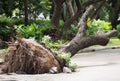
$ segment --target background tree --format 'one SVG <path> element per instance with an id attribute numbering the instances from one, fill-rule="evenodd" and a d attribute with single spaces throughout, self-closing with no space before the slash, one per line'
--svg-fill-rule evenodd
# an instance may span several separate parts
<path id="1" fill-rule="evenodd" d="M 28 0 L 24 0 L 24 8 L 25 20 L 25 24 L 27 27 L 28 23 Z"/>

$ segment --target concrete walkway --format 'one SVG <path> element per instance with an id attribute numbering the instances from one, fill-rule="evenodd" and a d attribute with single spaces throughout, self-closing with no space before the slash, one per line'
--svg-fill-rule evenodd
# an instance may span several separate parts
<path id="1" fill-rule="evenodd" d="M 55 74 L 44 74 L 28 75 L 19 75 L 15 74 L 11 75 L 5 75 L 7 74 L 0 75 L 0 81 L 120 81 L 120 49 L 108 49 L 104 50 L 101 50 L 93 52 L 86 52 L 75 55 L 72 59 L 73 62 L 78 64 L 79 68 L 78 67 L 77 72 L 74 72 L 69 74 L 65 73 Z"/>

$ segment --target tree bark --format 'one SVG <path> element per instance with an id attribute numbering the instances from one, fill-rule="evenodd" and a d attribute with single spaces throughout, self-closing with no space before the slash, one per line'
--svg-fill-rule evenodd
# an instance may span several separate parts
<path id="1" fill-rule="evenodd" d="M 66 33 L 66 31 L 70 26 L 74 21 L 75 23 L 75 19 L 76 20 L 81 16 L 83 9 L 82 11 L 81 5 L 79 1 L 80 0 L 75 0 L 77 7 L 77 12 L 73 14 L 75 15 L 71 16 L 72 17 L 68 19 L 63 26 L 61 34 L 61 38 L 64 38 Z"/>
<path id="2" fill-rule="evenodd" d="M 80 1 L 79 0 L 75 0 L 77 8 L 77 12 L 73 15 L 75 16 L 73 16 L 66 21 L 62 29 L 61 35 L 62 33 L 61 38 L 64 38 L 65 34 L 67 30 L 71 25 L 71 24 L 77 20 L 82 14 L 86 7 L 87 6 L 88 6 L 95 3 L 103 1 L 106 1 L 104 0 L 89 0 L 85 2 L 85 3 L 81 5 Z"/>
<path id="3" fill-rule="evenodd" d="M 55 28 L 53 29 L 58 29 L 59 23 L 61 12 L 61 8 L 64 1 L 65 0 L 53 0 L 54 6 L 54 10 L 53 15 L 51 20 L 52 26 Z"/>
<path id="4" fill-rule="evenodd" d="M 115 15 L 113 20 L 112 21 L 113 30 L 115 28 L 116 30 L 116 26 L 120 23 L 120 20 L 118 20 L 120 11 L 120 8 L 119 1 L 117 0 L 113 1 L 110 2 L 112 2 L 112 6 L 114 9 L 114 11 Z"/>
<path id="5" fill-rule="evenodd" d="M 57 39 L 58 37 L 58 33 L 59 23 L 61 14 L 61 10 L 62 4 L 66 1 L 62 0 L 53 0 L 54 7 L 53 14 L 51 19 L 51 23 L 53 27 L 52 31 L 54 31 L 54 35 L 52 37 L 53 39 Z"/>
<path id="6" fill-rule="evenodd" d="M 87 24 L 87 20 L 90 14 L 93 10 L 94 9 L 93 6 L 90 6 L 86 11 L 81 18 L 81 19 L 78 25 L 79 29 L 77 35 L 67 44 L 62 46 L 59 50 L 61 52 L 71 53 L 71 56 L 73 56 L 80 50 L 93 45 L 101 45 L 105 46 L 109 41 L 109 38 L 117 34 L 117 31 L 115 30 L 110 31 L 112 32 L 106 33 L 101 32 L 103 33 L 99 33 L 95 36 L 87 36 L 85 32 L 87 27 L 86 22 Z"/>
<path id="7" fill-rule="evenodd" d="M 25 21 L 24 19 L 25 23 L 26 27 L 28 24 L 28 0 L 24 0 L 24 11 Z"/>
<path id="8" fill-rule="evenodd" d="M 107 45 L 108 41 L 109 43 L 109 37 L 111 37 L 110 33 L 111 34 L 113 35 L 114 34 L 115 35 L 117 31 L 111 31 L 113 32 L 109 33 L 109 35 L 105 35 L 107 34 L 100 36 L 85 36 L 81 38 L 80 38 L 77 36 L 67 44 L 63 46 L 59 49 L 60 52 L 71 53 L 71 56 L 73 56 L 80 50 L 90 46 L 96 45 L 100 45 L 104 46 Z"/>
<path id="9" fill-rule="evenodd" d="M 72 0 L 66 0 L 66 4 L 70 13 L 71 18 L 73 16 L 74 16 L 75 13 L 72 5 Z"/>
<path id="10" fill-rule="evenodd" d="M 92 14 L 91 19 L 95 19 L 96 18 L 98 13 L 99 13 L 100 9 L 102 8 L 106 1 L 107 0 L 103 0 L 97 8 L 96 8 L 94 13 Z"/>

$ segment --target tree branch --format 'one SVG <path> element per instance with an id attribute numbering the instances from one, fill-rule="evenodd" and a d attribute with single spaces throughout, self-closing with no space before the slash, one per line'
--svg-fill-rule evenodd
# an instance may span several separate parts
<path id="1" fill-rule="evenodd" d="M 117 32 L 116 30 L 113 30 L 108 33 L 105 33 L 101 35 L 100 34 L 96 36 L 85 36 L 81 38 L 80 38 L 77 36 L 67 44 L 61 47 L 59 50 L 61 52 L 71 53 L 71 56 L 73 56 L 80 50 L 90 46 L 96 45 L 100 45 L 104 46 L 107 45 L 108 41 L 109 43 L 109 38 L 115 36 Z"/>
<path id="2" fill-rule="evenodd" d="M 85 7 L 98 2 L 103 1 L 105 0 L 88 0 L 84 3 L 83 4 L 82 6 Z"/>
<path id="3" fill-rule="evenodd" d="M 75 13 L 71 3 L 73 3 L 71 1 L 73 0 L 66 0 L 66 4 L 68 9 L 70 13 L 71 18 L 73 16 L 74 16 Z"/>
<path id="4" fill-rule="evenodd" d="M 71 18 L 66 21 L 63 27 L 62 32 L 62 38 L 64 38 L 66 30 L 69 28 L 67 27 L 71 27 L 70 26 L 75 20 L 79 18 L 83 11 L 82 11 L 80 2 L 78 1 L 80 0 L 75 0 L 77 8 L 78 8 L 76 14 L 75 12 L 73 16 L 71 16 Z"/>
<path id="5" fill-rule="evenodd" d="M 75 16 L 73 16 L 69 19 L 66 21 L 64 25 L 61 33 L 62 33 L 62 38 L 64 38 L 66 30 L 69 28 L 67 27 L 71 27 L 70 26 L 73 22 L 79 18 L 85 9 L 85 7 L 90 5 L 94 3 L 96 3 L 104 0 L 96 0 L 92 1 L 94 0 L 89 0 L 82 5 L 80 4 L 79 0 L 75 0 L 77 8 L 78 8 L 76 13 L 73 15 Z"/>
<path id="6" fill-rule="evenodd" d="M 95 11 L 91 17 L 91 19 L 95 19 L 98 13 L 104 4 L 105 4 L 106 0 L 103 0 Z"/>
<path id="7" fill-rule="evenodd" d="M 75 0 L 77 8 L 79 9 L 77 10 L 81 10 L 82 7 L 79 0 Z"/>
<path id="8" fill-rule="evenodd" d="M 115 29 L 111 31 L 107 33 L 106 32 L 106 36 L 110 38 L 116 36 L 118 32 L 117 33 L 117 29 L 116 31 Z"/>
<path id="9" fill-rule="evenodd" d="M 93 11 L 94 7 L 92 6 L 90 6 L 86 11 L 81 18 L 80 22 L 79 22 L 77 27 L 79 28 L 77 35 L 80 37 L 84 36 L 85 35 L 85 31 L 87 27 L 87 20 L 91 12 Z"/>
<path id="10" fill-rule="evenodd" d="M 57 29 L 59 24 L 60 17 L 61 13 L 61 8 L 64 1 L 65 0 L 53 0 L 54 5 L 54 9 L 53 14 L 51 21 L 52 25 L 54 28 L 55 29 Z"/>

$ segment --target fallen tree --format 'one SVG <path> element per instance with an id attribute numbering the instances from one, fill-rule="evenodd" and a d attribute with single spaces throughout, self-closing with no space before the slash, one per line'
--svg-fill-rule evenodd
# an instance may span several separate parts
<path id="1" fill-rule="evenodd" d="M 102 31 L 98 32 L 100 31 L 97 32 L 96 36 L 90 36 L 86 35 L 87 26 L 86 22 L 87 24 L 87 20 L 90 14 L 94 9 L 93 5 L 92 7 L 91 5 L 86 11 L 81 18 L 81 19 L 78 25 L 79 29 L 76 35 L 70 42 L 65 45 L 62 46 L 59 50 L 59 51 L 64 52 L 70 52 L 71 54 L 71 56 L 73 56 L 80 50 L 93 45 L 103 45 L 104 46 L 108 44 L 106 43 L 108 43 L 110 38 L 117 35 L 117 31 L 115 30 L 113 30 L 109 31 L 111 32 L 105 33 Z"/>
<path id="2" fill-rule="evenodd" d="M 9 73 L 13 72 L 17 73 L 18 72 L 23 72 L 29 74 L 47 73 L 51 71 L 52 69 L 55 73 L 57 72 L 61 72 L 63 71 L 63 67 L 66 66 L 66 63 L 64 59 L 59 58 L 57 54 L 55 54 L 48 49 L 41 43 L 39 43 L 34 40 L 26 39 L 22 38 L 18 38 L 17 41 L 17 43 L 13 44 L 12 45 L 9 52 L 8 53 L 5 58 L 5 61 L 2 67 L 2 71 L 5 73 Z M 73 56 L 80 50 L 93 45 L 101 45 L 105 46 L 109 42 L 109 38 L 114 36 L 118 33 L 117 32 L 116 30 L 113 30 L 107 33 L 102 32 L 98 32 L 96 36 L 90 36 L 86 35 L 86 31 L 87 25 L 86 26 L 87 20 L 90 14 L 94 9 L 93 5 L 92 7 L 91 5 L 85 12 L 82 16 L 80 21 L 78 25 L 79 29 L 78 32 L 74 38 L 68 43 L 59 48 L 58 52 L 70 53 L 72 57 Z M 56 69 L 53 69 L 54 68 Z"/>

